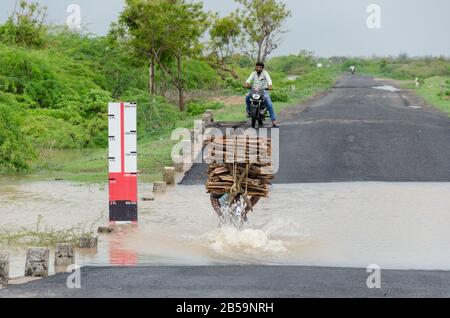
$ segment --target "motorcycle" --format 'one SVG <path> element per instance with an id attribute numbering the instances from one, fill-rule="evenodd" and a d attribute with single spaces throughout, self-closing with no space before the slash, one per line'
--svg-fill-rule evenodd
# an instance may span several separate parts
<path id="1" fill-rule="evenodd" d="M 266 100 L 264 92 L 270 89 L 261 89 L 261 87 L 253 87 L 250 94 L 250 113 L 252 128 L 256 128 L 256 123 L 258 123 L 258 128 L 262 128 L 264 124 L 264 120 L 269 116 L 267 116 L 268 110 Z"/>

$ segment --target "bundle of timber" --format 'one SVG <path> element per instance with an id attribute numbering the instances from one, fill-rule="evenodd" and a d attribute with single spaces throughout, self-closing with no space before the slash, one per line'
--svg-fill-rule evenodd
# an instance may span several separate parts
<path id="1" fill-rule="evenodd" d="M 239 195 L 251 197 L 267 197 L 269 194 L 269 186 L 274 177 L 272 171 L 271 162 L 272 148 L 270 139 L 253 137 L 236 137 L 220 138 L 209 141 L 209 149 L 206 161 L 210 163 L 208 174 L 209 177 L 206 186 L 208 193 L 218 196 L 229 194 L 233 197 Z"/>

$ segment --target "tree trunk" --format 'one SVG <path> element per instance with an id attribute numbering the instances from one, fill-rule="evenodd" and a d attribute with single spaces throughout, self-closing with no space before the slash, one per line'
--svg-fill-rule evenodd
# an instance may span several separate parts
<path id="1" fill-rule="evenodd" d="M 255 62 L 259 62 L 261 61 L 261 57 L 262 51 L 263 42 L 259 42 L 261 43 L 258 43 L 258 52 L 257 61 Z"/>
<path id="2" fill-rule="evenodd" d="M 173 74 L 171 70 L 164 65 L 158 57 L 159 56 L 155 56 L 155 61 L 163 72 L 164 72 L 167 77 L 169 77 L 172 83 L 176 88 L 178 90 L 179 96 L 179 107 L 182 112 L 185 110 L 184 87 L 182 76 L 182 55 L 180 51 L 179 53 L 176 57 L 177 63 L 177 74 Z"/>
<path id="3" fill-rule="evenodd" d="M 181 84 L 178 88 L 179 94 L 179 99 L 180 111 L 183 112 L 185 111 L 185 106 L 184 93 L 182 85 Z"/>
<path id="4" fill-rule="evenodd" d="M 150 77 L 149 88 L 151 96 L 152 95 L 156 95 L 156 91 L 155 72 L 155 61 L 153 57 L 152 57 L 150 61 L 150 70 L 149 68 L 150 75 L 149 73 Z"/>
<path id="5" fill-rule="evenodd" d="M 182 69 L 182 58 L 180 54 L 178 57 L 177 55 L 177 65 L 178 75 L 177 73 L 178 79 L 178 84 L 177 86 L 179 94 L 179 107 L 181 112 L 184 112 L 185 108 L 184 93 L 183 88 Z"/>

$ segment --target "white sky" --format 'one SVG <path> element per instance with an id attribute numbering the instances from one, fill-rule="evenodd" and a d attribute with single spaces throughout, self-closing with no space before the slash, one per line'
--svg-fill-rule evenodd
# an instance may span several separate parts
<path id="1" fill-rule="evenodd" d="M 284 37 L 283 45 L 276 51 L 276 55 L 295 54 L 301 49 L 310 50 L 321 56 L 347 55 L 351 56 L 394 55 L 405 52 L 411 55 L 445 55 L 450 56 L 450 1 L 446 0 L 291 0 L 285 0 L 293 14 L 286 26 L 289 31 Z M 110 23 L 116 19 L 123 6 L 123 0 L 37 0 L 48 5 L 48 22 L 59 24 L 64 23 L 69 15 L 66 11 L 69 4 L 78 4 L 81 9 L 82 24 L 88 27 L 91 32 L 98 34 L 106 34 Z M 206 10 L 219 11 L 223 16 L 238 6 L 231 0 L 204 0 Z M 369 4 L 378 4 L 381 8 L 381 29 L 368 29 L 366 22 L 369 15 L 366 11 Z M 0 0 L 0 21 L 4 21 L 11 12 L 14 6 L 15 0 Z"/>

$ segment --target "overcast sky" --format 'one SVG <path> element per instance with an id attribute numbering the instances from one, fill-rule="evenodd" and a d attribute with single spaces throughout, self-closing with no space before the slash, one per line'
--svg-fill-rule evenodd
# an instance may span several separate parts
<path id="1" fill-rule="evenodd" d="M 350 56 L 395 55 L 405 52 L 411 55 L 450 55 L 450 0 L 284 0 L 293 13 L 286 25 L 288 32 L 285 36 L 281 46 L 276 53 L 277 55 L 294 54 L 303 49 L 314 51 L 317 55 L 326 56 L 346 55 Z M 78 4 L 81 9 L 81 23 L 95 34 L 106 34 L 110 23 L 116 19 L 123 6 L 123 0 L 38 0 L 48 6 L 48 22 L 56 24 L 62 24 L 66 22 L 68 16 L 67 9 L 70 4 Z M 217 11 L 223 15 L 228 13 L 238 7 L 232 0 L 204 0 L 205 9 Z M 377 4 L 381 10 L 381 28 L 369 28 L 366 23 L 370 14 L 366 11 L 370 4 Z M 13 9 L 15 0 L 0 0 L 0 21 L 4 21 Z"/>

